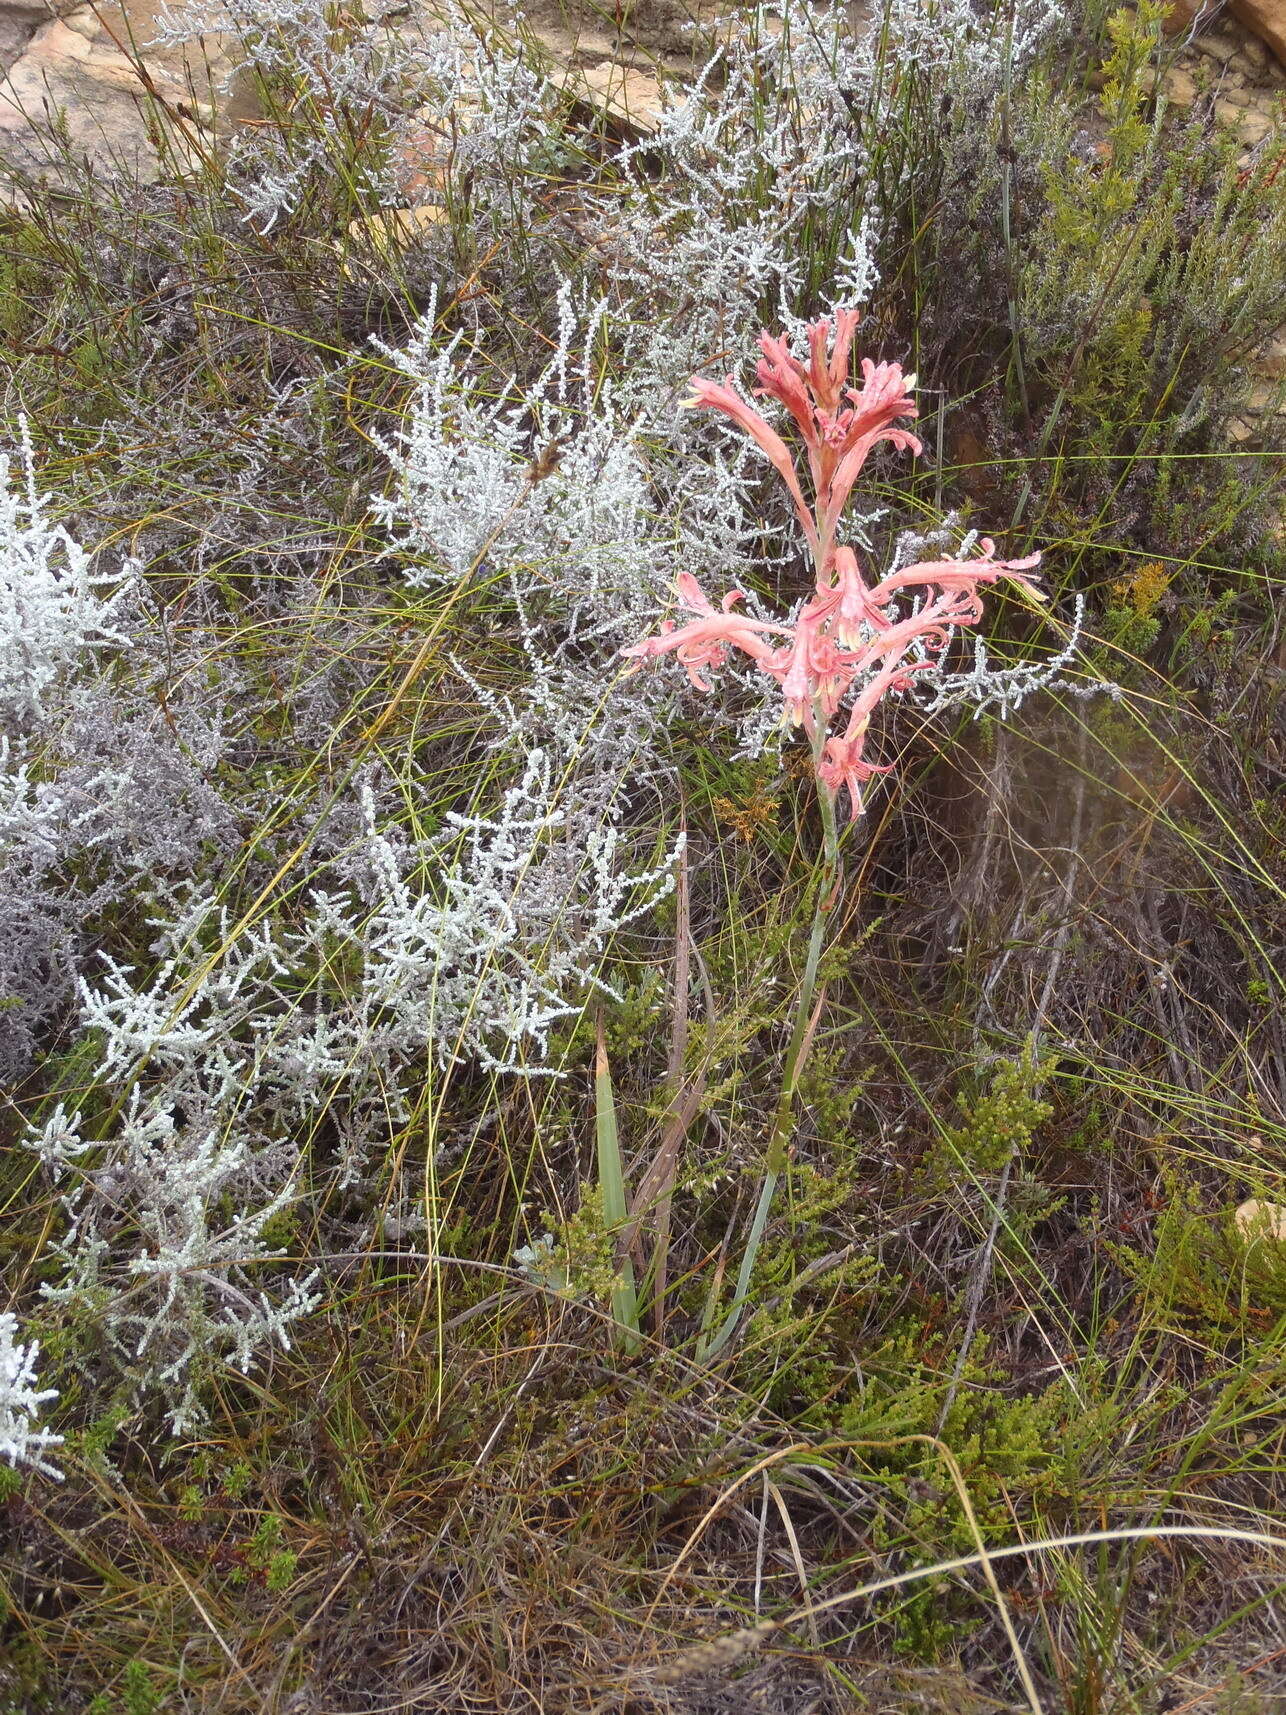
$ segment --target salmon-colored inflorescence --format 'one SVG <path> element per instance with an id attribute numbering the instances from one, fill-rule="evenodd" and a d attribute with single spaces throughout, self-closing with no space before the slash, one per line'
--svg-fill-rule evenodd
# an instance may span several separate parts
<path id="1" fill-rule="evenodd" d="M 787 721 L 803 725 L 815 747 L 819 782 L 831 794 L 848 789 L 854 818 L 861 812 L 861 785 L 885 768 L 864 760 L 863 749 L 872 713 L 886 694 L 908 690 L 916 676 L 937 667 L 956 629 L 977 625 L 982 615 L 981 587 L 1008 578 L 1037 600 L 1044 599 L 1029 574 L 1041 556 L 999 561 L 991 538 L 980 540 L 978 559 L 928 561 L 904 567 L 868 586 L 853 548 L 834 544 L 839 521 L 869 452 L 882 440 L 918 455 L 921 443 L 897 423 L 918 413 L 910 394 L 915 382 L 896 365 L 861 360 L 862 386 L 848 386 L 849 359 L 858 312 L 841 311 L 808 327 L 809 362 L 805 366 L 790 353 L 785 339 L 761 335 L 757 394 L 776 398 L 787 410 L 804 445 L 813 495 L 809 506 L 787 441 L 735 390 L 731 376 L 723 385 L 694 377 L 688 406 L 720 409 L 755 440 L 788 486 L 816 568 L 814 592 L 790 621 L 763 619 L 734 610 L 746 593 L 733 589 L 716 608 L 689 572 L 675 581 L 679 604 L 694 617 L 683 625 L 667 620 L 659 633 L 623 650 L 638 663 L 675 653 L 695 686 L 709 691 L 708 669 L 722 665 L 730 648 L 746 655 L 782 687 Z M 842 734 L 828 728 L 857 686 Z M 898 611 L 899 598 L 910 602 L 909 611 Z"/>

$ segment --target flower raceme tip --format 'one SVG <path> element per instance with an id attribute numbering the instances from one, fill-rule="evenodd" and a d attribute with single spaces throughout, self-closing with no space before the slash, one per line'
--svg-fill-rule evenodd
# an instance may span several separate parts
<path id="1" fill-rule="evenodd" d="M 760 335 L 756 396 L 775 398 L 788 412 L 804 444 L 814 498 L 812 509 L 806 502 L 791 453 L 781 435 L 735 389 L 731 375 L 722 384 L 693 376 L 691 396 L 684 405 L 722 410 L 753 438 L 780 474 L 790 493 L 820 576 L 832 560 L 835 529 L 869 452 L 882 440 L 918 455 L 922 449 L 917 436 L 895 424 L 919 415 L 911 394 L 916 378 L 904 375 L 899 365 L 861 360 L 862 387 L 848 385 L 850 351 L 860 317 L 856 310 L 840 310 L 833 323 L 823 319 L 807 328 L 810 359 L 806 366 L 791 354 L 785 336 Z"/>

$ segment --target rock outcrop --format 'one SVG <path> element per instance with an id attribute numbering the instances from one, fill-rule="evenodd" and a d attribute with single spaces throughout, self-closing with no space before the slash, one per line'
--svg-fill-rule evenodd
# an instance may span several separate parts
<path id="1" fill-rule="evenodd" d="M 99 5 L 56 5 L 37 0 L 0 0 L 0 153 L 9 165 L 36 176 L 67 177 L 66 144 L 74 161 L 93 174 L 110 175 L 121 168 L 146 180 L 156 176 L 158 127 L 181 159 L 197 157 L 210 144 L 220 80 L 233 68 L 232 43 L 213 40 L 185 47 L 150 47 L 155 31 L 152 0 L 100 0 Z"/>
<path id="2" fill-rule="evenodd" d="M 1286 0 L 1230 0 L 1230 9 L 1234 17 L 1240 21 L 1253 36 L 1267 45 L 1282 64 L 1286 66 Z"/>

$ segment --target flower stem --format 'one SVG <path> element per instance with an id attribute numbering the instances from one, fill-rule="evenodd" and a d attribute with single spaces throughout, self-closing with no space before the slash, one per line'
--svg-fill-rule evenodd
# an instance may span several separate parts
<path id="1" fill-rule="evenodd" d="M 709 1359 L 722 1350 L 734 1333 L 749 1295 L 751 1278 L 777 1187 L 788 1168 L 796 1095 L 815 1027 L 814 1004 L 818 969 L 830 919 L 840 896 L 839 835 L 835 797 L 816 772 L 825 740 L 825 725 L 819 719 L 813 745 L 816 784 L 823 823 L 823 854 L 806 962 L 797 999 L 794 1025 L 784 1067 L 783 1080 L 766 1155 L 766 1169 L 738 1273 L 734 1300 L 723 1323 L 702 1354 Z"/>

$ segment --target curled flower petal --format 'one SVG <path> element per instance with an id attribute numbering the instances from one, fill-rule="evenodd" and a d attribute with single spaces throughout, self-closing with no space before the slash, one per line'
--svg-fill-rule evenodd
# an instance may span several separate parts
<path id="1" fill-rule="evenodd" d="M 699 616 L 682 627 L 666 620 L 658 633 L 621 650 L 622 655 L 638 664 L 629 671 L 637 671 L 643 662 L 674 652 L 688 673 L 690 682 L 705 692 L 711 688 L 703 670 L 723 665 L 728 647 L 737 649 L 764 666 L 773 655 L 775 647 L 764 634 L 790 629 L 776 622 L 756 619 L 730 611 L 733 603 L 743 598 L 743 592 L 734 589 L 723 598 L 722 609 L 716 609 L 691 573 L 683 572 L 676 578 L 676 591 L 683 606 Z"/>
<path id="2" fill-rule="evenodd" d="M 976 591 L 978 584 L 990 584 L 1004 578 L 1018 585 L 1035 601 L 1044 602 L 1047 598 L 1027 573 L 1041 562 L 1039 552 L 1014 561 L 998 561 L 994 559 L 994 541 L 984 537 L 979 544 L 982 557 L 974 561 L 943 560 L 917 563 L 889 574 L 869 592 L 871 601 L 883 605 L 900 591 L 918 586 L 941 590 Z"/>
<path id="3" fill-rule="evenodd" d="M 874 599 L 873 593 L 863 579 L 853 550 L 845 545 L 837 550 L 835 556 L 834 614 L 833 625 L 835 634 L 841 644 L 850 649 L 858 648 L 869 633 L 886 630 L 891 623 L 883 604 Z"/>

